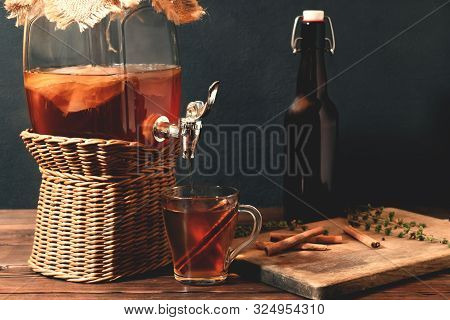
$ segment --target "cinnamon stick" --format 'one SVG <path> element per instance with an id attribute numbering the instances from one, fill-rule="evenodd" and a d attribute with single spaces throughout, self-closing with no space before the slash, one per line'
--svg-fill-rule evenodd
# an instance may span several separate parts
<path id="1" fill-rule="evenodd" d="M 320 251 L 324 251 L 329 250 L 327 245 L 310 243 L 300 243 L 290 249 L 295 250 L 303 250 Z M 257 241 L 256 243 L 255 241 L 256 248 L 261 250 L 265 250 L 266 246 L 270 244 L 271 244 L 271 242 L 267 242 Z"/>
<path id="2" fill-rule="evenodd" d="M 317 227 L 299 234 L 294 235 L 290 237 L 277 242 L 273 242 L 269 244 L 265 247 L 265 251 L 268 256 L 271 256 L 284 251 L 293 247 L 303 242 L 307 242 L 311 237 L 322 234 L 324 231 L 324 227 Z"/>
<path id="3" fill-rule="evenodd" d="M 227 205 L 229 204 L 227 199 L 223 199 L 221 200 L 215 205 L 208 210 L 209 211 L 214 211 L 220 209 L 221 209 Z"/>
<path id="4" fill-rule="evenodd" d="M 223 214 L 220 219 L 219 219 L 202 239 L 191 249 L 181 257 L 174 263 L 175 269 L 181 272 L 184 267 L 194 258 L 199 254 L 205 250 L 208 246 L 215 238 L 221 234 L 237 214 L 237 211 L 233 208 L 228 212 Z M 216 206 L 210 209 L 217 210 Z"/>
<path id="5" fill-rule="evenodd" d="M 338 235 L 320 235 L 312 237 L 308 241 L 309 243 L 324 244 L 338 244 L 342 243 L 342 236 Z M 270 241 L 275 242 L 280 241 L 289 237 L 293 235 L 292 233 L 282 232 L 273 232 L 271 233 L 270 234 Z"/>
<path id="6" fill-rule="evenodd" d="M 367 246 L 375 249 L 380 247 L 380 242 L 377 241 L 369 236 L 362 233 L 354 228 L 350 226 L 345 226 L 343 229 L 345 233 L 346 233 Z"/>
<path id="7" fill-rule="evenodd" d="M 329 250 L 328 246 L 323 244 L 309 243 L 301 243 L 297 246 L 299 246 L 301 250 L 321 251 L 325 251 Z"/>

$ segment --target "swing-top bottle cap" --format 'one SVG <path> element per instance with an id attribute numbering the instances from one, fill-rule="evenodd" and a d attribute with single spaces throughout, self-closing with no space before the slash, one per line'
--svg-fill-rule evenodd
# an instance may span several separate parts
<path id="1" fill-rule="evenodd" d="M 304 10 L 303 13 L 303 22 L 323 22 L 324 20 L 324 11 L 320 10 Z"/>

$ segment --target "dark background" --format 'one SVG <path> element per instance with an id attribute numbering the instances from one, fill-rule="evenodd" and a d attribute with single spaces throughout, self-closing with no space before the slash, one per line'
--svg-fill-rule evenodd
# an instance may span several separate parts
<path id="1" fill-rule="evenodd" d="M 337 53 L 327 61 L 329 79 L 336 77 L 328 86 L 330 96 L 337 106 L 340 114 L 340 140 L 338 189 L 342 199 L 355 203 L 388 202 L 442 206 L 449 204 L 450 160 L 450 66 L 448 60 L 450 53 L 450 3 L 422 21 L 426 15 L 449 1 L 430 0 L 373 1 L 369 0 L 311 1 L 287 0 L 280 1 L 256 0 L 205 0 L 201 3 L 207 8 L 208 14 L 201 22 L 179 28 L 180 51 L 183 69 L 183 88 L 185 100 L 204 98 L 206 89 L 213 80 L 221 80 L 222 84 L 216 108 L 207 119 L 208 124 L 262 124 L 288 107 L 294 97 L 296 75 L 300 57 L 292 55 L 289 43 L 293 19 L 305 9 L 324 9 L 333 20 L 337 39 Z M 21 48 L 22 29 L 14 28 L 14 22 L 6 19 L 4 10 L 0 22 L 0 146 L 0 208 L 30 208 L 36 206 L 39 178 L 37 167 L 26 151 L 18 136 L 21 130 L 29 126 L 22 83 Z M 281 191 L 277 185 L 262 176 L 244 177 L 238 174 L 228 175 L 220 172 L 215 177 L 195 177 L 196 181 L 237 186 L 242 192 L 242 200 L 260 206 L 275 206 L 280 204 Z M 281 115 L 270 122 L 282 124 Z M 226 144 L 219 149 L 225 156 Z M 272 178 L 279 185 L 282 178 Z M 237 165 L 237 159 L 228 159 L 233 164 Z"/>

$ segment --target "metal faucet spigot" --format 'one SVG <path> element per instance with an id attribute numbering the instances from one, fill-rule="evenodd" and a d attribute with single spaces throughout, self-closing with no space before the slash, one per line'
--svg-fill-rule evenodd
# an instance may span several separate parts
<path id="1" fill-rule="evenodd" d="M 219 87 L 219 82 L 215 81 L 209 88 L 206 102 L 198 101 L 190 102 L 187 107 L 185 117 L 180 119 L 179 124 L 171 124 L 167 117 L 161 116 L 154 121 L 153 134 L 156 141 L 161 142 L 168 138 L 179 138 L 181 135 L 182 141 L 183 158 L 188 159 L 194 158 L 195 153 L 202 126 L 202 122 L 200 119 L 206 116 L 210 111 L 215 101 Z"/>

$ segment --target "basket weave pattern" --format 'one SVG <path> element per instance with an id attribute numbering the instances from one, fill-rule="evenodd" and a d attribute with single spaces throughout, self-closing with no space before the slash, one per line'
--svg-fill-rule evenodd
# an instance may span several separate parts
<path id="1" fill-rule="evenodd" d="M 113 140 L 69 138 L 35 134 L 29 130 L 21 132 L 21 136 L 27 148 L 38 164 L 42 175 L 33 247 L 29 262 L 32 269 L 44 275 L 76 282 L 93 282 L 108 281 L 153 270 L 170 263 L 170 253 L 166 237 L 160 202 L 160 193 L 164 189 L 175 185 L 174 167 L 178 149 L 173 145 L 168 145 L 161 150 L 151 149 L 137 143 Z"/>

